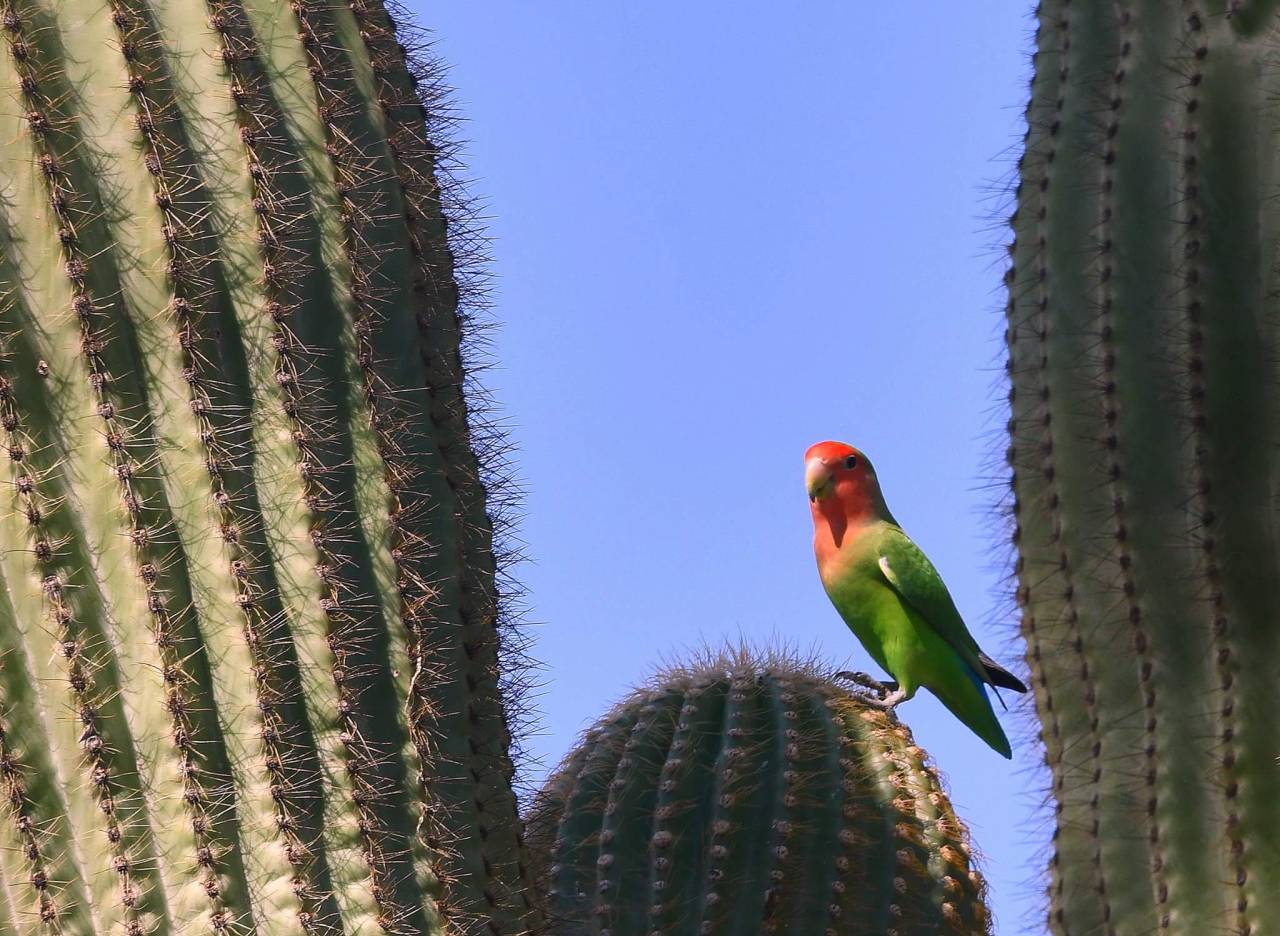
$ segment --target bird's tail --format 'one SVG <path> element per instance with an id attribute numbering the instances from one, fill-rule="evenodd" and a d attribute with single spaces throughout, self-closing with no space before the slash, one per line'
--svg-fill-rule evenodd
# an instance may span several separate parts
<path id="1" fill-rule="evenodd" d="M 978 659 L 985 671 L 986 681 L 992 686 L 1009 689 L 1021 693 L 1027 692 L 1027 688 L 1024 683 L 997 663 L 983 652 L 979 651 Z"/>
<path id="2" fill-rule="evenodd" d="M 931 690 L 953 714 L 998 753 L 1007 759 L 1012 759 L 1011 746 L 989 700 L 983 680 L 978 674 L 970 672 L 970 680 L 949 682 L 946 692 Z"/>

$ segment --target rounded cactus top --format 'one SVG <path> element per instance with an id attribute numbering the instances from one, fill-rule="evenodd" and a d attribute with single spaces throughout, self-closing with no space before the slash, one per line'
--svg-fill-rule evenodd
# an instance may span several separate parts
<path id="1" fill-rule="evenodd" d="M 983 878 L 973 867 L 967 837 L 927 759 L 904 726 L 850 692 L 817 667 L 781 654 L 762 657 L 734 651 L 663 672 L 589 729 L 541 791 L 529 815 L 529 835 L 555 934 L 754 933 L 988 933 Z"/>

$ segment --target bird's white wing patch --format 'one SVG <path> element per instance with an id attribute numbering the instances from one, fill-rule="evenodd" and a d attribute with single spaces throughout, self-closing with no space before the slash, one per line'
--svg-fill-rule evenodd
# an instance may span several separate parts
<path id="1" fill-rule="evenodd" d="M 881 556 L 878 561 L 878 565 L 887 580 L 896 588 L 900 588 L 899 583 L 889 564 L 887 556 Z"/>

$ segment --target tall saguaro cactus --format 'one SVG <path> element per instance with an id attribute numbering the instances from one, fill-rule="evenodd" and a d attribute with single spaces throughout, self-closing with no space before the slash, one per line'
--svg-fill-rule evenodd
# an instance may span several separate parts
<path id="1" fill-rule="evenodd" d="M 1045 0 L 1039 7 L 1035 69 L 1014 222 L 1008 310 L 1010 422 L 1018 596 L 1057 808 L 1048 900 L 1050 930 L 1062 934 L 1263 933 L 1280 917 L 1280 718 L 1280 568 L 1276 537 L 1280 487 L 1279 298 L 1275 249 L 1280 245 L 1280 73 L 1274 3 L 1197 0 Z"/>
<path id="2" fill-rule="evenodd" d="M 510 738 L 499 680 L 501 616 L 493 533 L 464 386 L 459 290 L 428 103 L 381 0 L 0 0 L 0 433 L 6 497 L 0 526 L 0 934 L 526 932 L 535 925 L 511 780 Z"/>

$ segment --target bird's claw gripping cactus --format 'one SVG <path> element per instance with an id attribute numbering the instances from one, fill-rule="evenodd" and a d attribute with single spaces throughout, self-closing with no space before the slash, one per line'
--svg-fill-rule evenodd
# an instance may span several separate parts
<path id="1" fill-rule="evenodd" d="M 869 691 L 875 698 L 882 699 L 898 689 L 898 684 L 893 681 L 879 681 L 865 672 L 857 671 L 840 671 L 832 674 L 832 678 L 848 682 L 861 689 Z"/>

